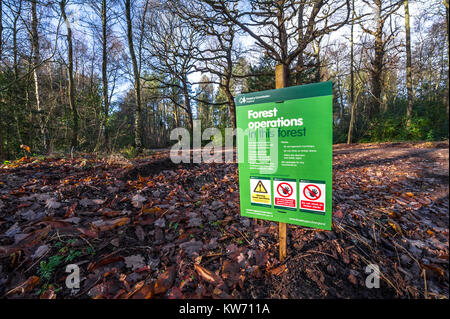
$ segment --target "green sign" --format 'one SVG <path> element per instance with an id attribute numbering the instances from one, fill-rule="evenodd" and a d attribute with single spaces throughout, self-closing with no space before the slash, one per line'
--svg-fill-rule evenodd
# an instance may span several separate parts
<path id="1" fill-rule="evenodd" d="M 238 134 L 239 182 L 241 215 L 244 216 L 316 228 L 330 230 L 332 217 L 332 82 L 326 82 L 239 95 L 235 98 L 237 107 L 236 111 Z"/>

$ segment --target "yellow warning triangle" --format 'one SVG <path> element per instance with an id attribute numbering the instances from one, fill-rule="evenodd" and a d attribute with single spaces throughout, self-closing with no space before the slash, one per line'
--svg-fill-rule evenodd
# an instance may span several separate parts
<path id="1" fill-rule="evenodd" d="M 253 192 L 256 193 L 267 193 L 267 191 L 262 182 L 260 181 L 259 181 L 255 188 Z"/>

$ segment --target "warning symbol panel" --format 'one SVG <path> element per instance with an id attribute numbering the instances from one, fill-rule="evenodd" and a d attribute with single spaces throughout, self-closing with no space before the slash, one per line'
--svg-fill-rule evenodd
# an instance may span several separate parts
<path id="1" fill-rule="evenodd" d="M 293 209 L 297 209 L 297 184 L 295 180 L 290 180 L 274 179 L 274 200 L 276 208 Z"/>
<path id="2" fill-rule="evenodd" d="M 325 213 L 325 207 L 326 187 L 325 182 L 312 181 L 300 180 L 300 211 L 314 212 Z"/>
<path id="3" fill-rule="evenodd" d="M 268 193 L 262 182 L 263 181 L 259 181 L 255 188 L 253 192 L 256 193 L 261 193 L 266 194 Z"/>
<path id="4" fill-rule="evenodd" d="M 251 177 L 250 179 L 251 199 L 251 203 L 254 204 L 267 206 L 271 207 L 271 181 L 269 178 Z"/>

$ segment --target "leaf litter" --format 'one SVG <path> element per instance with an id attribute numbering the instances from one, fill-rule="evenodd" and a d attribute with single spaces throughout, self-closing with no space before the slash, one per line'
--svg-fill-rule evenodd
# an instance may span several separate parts
<path id="1" fill-rule="evenodd" d="M 290 225 L 288 233 L 288 259 L 282 263 L 278 260 L 277 223 L 240 218 L 239 205 L 238 172 L 236 164 L 175 164 L 170 161 L 168 152 L 158 152 L 149 157 L 133 160 L 102 159 L 91 155 L 71 159 L 51 157 L 43 159 L 27 158 L 0 167 L 0 295 L 7 298 L 117 298 L 128 299 L 159 298 L 448 298 L 448 143 L 425 145 L 418 143 L 387 143 L 379 144 L 336 145 L 334 149 L 333 186 L 333 231 L 322 231 Z M 80 267 L 81 281 L 79 291 L 74 292 L 64 286 L 67 264 L 76 264 Z M 367 289 L 365 282 L 367 265 L 377 265 L 380 270 L 380 289 Z"/>

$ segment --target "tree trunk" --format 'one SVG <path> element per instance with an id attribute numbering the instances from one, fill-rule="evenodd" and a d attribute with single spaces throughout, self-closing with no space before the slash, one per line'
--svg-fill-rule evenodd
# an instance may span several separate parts
<path id="1" fill-rule="evenodd" d="M 19 18 L 20 18 L 22 2 L 19 0 L 19 7 L 17 11 L 14 16 L 13 21 L 12 35 L 13 39 L 13 62 L 14 80 L 13 89 L 15 90 L 16 81 L 17 81 L 19 77 L 18 58 L 18 46 L 17 35 L 19 31 L 17 25 Z M 23 143 L 18 124 L 17 115 L 17 111 L 15 107 L 13 109 L 13 116 L 15 123 L 10 123 L 15 129 L 15 133 L 20 144 L 24 144 Z M 7 157 L 10 158 L 10 148 L 8 144 L 7 153 Z M 8 134 L 8 130 L 6 130 L 7 134 L 7 142 L 11 135 Z M 13 98 L 14 104 L 16 104 L 16 98 L 14 95 Z M 15 151 L 13 151 L 13 155 L 16 156 Z"/>
<path id="2" fill-rule="evenodd" d="M 3 39 L 3 27 L 2 12 L 3 14 L 2 5 L 2 0 L 0 0 L 0 62 L 2 61 L 2 57 Z M 0 161 L 4 160 L 3 137 L 2 130 L 3 132 L 2 117 L 2 111 L 0 107 Z"/>
<path id="3" fill-rule="evenodd" d="M 109 113 L 109 98 L 108 87 L 107 64 L 108 63 L 107 56 L 107 29 L 106 0 L 102 0 L 102 9 L 101 13 L 102 23 L 102 87 L 103 98 L 104 110 L 103 108 L 104 113 L 101 122 L 98 140 L 96 149 L 100 148 L 101 138 L 102 132 L 103 130 L 104 142 L 105 149 L 109 151 L 109 139 L 107 126 Z"/>
<path id="4" fill-rule="evenodd" d="M 233 66 L 231 55 L 231 51 L 230 49 L 227 53 L 227 58 L 228 72 L 226 72 L 225 79 L 223 87 L 225 93 L 227 98 L 228 105 L 228 109 L 231 121 L 232 128 L 235 129 L 236 127 L 236 108 L 233 95 L 231 91 L 231 81 Z"/>
<path id="5" fill-rule="evenodd" d="M 171 87 L 170 90 L 171 99 L 173 104 L 173 112 L 175 123 L 175 128 L 181 127 L 180 126 L 180 121 L 178 109 L 177 103 L 175 103 L 177 96 L 174 87 Z"/>
<path id="6" fill-rule="evenodd" d="M 32 55 L 33 75 L 36 104 L 36 109 L 38 113 L 38 121 L 41 133 L 43 140 L 43 146 L 44 150 L 47 150 L 47 140 L 44 125 L 44 121 L 41 108 L 40 98 L 39 85 L 38 68 L 40 60 L 39 39 L 38 30 L 37 7 L 37 0 L 31 0 L 31 33 Z"/>
<path id="7" fill-rule="evenodd" d="M 2 61 L 2 57 L 3 43 L 3 11 L 2 6 L 3 4 L 3 0 L 0 0 L 0 61 Z"/>
<path id="8" fill-rule="evenodd" d="M 68 87 L 69 91 L 68 94 L 69 102 L 69 106 L 72 112 L 73 120 L 73 128 L 71 142 L 71 147 L 75 149 L 78 145 L 78 136 L 79 124 L 78 115 L 75 98 L 74 82 L 73 73 L 73 50 L 72 31 L 70 23 L 67 18 L 65 10 L 66 6 L 66 0 L 62 0 L 60 3 L 61 12 L 64 20 L 66 24 L 67 32 L 68 58 Z"/>
<path id="9" fill-rule="evenodd" d="M 183 80 L 183 93 L 184 99 L 185 109 L 187 113 L 188 117 L 189 130 L 192 138 L 193 134 L 193 117 L 190 100 L 187 84 L 187 81 L 186 76 Z"/>
<path id="10" fill-rule="evenodd" d="M 446 92 L 444 100 L 444 102 L 446 105 L 446 115 L 448 118 L 449 114 L 449 76 L 450 64 L 449 35 L 449 1 L 445 0 L 444 3 L 446 14 L 446 26 L 447 32 L 446 31 L 447 48 L 447 83 Z"/>
<path id="11" fill-rule="evenodd" d="M 19 8 L 17 13 L 18 14 L 14 16 L 13 23 L 12 38 L 13 36 L 13 62 L 14 78 L 15 82 L 18 78 L 18 49 L 17 36 L 18 32 L 17 23 L 20 16 L 21 6 L 21 2 L 19 2 Z"/>
<path id="12" fill-rule="evenodd" d="M 351 27 L 350 60 L 350 96 L 351 114 L 349 128 L 348 133 L 347 144 L 351 144 L 352 142 L 354 122 L 355 122 L 355 107 L 356 107 L 354 99 L 354 23 L 355 15 L 354 0 L 352 0 L 352 18 Z"/>
<path id="13" fill-rule="evenodd" d="M 372 91 L 373 97 L 372 106 L 369 111 L 369 118 L 373 118 L 374 116 L 379 114 L 381 107 L 382 83 L 382 75 L 384 55 L 383 40 L 383 23 L 381 15 L 381 1 L 375 1 L 377 6 L 376 9 L 376 21 L 377 25 L 375 35 L 375 55 L 373 60 L 371 73 Z"/>
<path id="14" fill-rule="evenodd" d="M 302 84 L 302 75 L 304 68 L 304 63 L 303 52 L 300 52 L 297 59 L 296 72 L 296 85 L 298 85 Z M 299 6 L 298 13 L 298 42 L 299 44 L 303 42 L 303 20 L 304 2 L 302 1 Z"/>
<path id="15" fill-rule="evenodd" d="M 320 38 L 317 42 L 317 46 L 316 46 L 314 54 L 316 59 L 316 63 L 315 78 L 315 82 L 320 82 L 321 78 L 321 70 L 320 51 Z"/>
<path id="16" fill-rule="evenodd" d="M 142 141 L 142 117 L 141 96 L 140 79 L 140 75 L 138 70 L 138 66 L 133 43 L 133 35 L 131 15 L 131 0 L 125 0 L 125 5 L 127 29 L 127 37 L 130 54 L 132 62 L 134 77 L 134 88 L 136 101 L 135 124 L 135 146 L 138 153 L 141 153 L 143 148 Z"/>
<path id="17" fill-rule="evenodd" d="M 407 98 L 407 107 L 406 111 L 407 125 L 409 126 L 411 123 L 411 119 L 413 107 L 413 98 L 412 77 L 412 73 L 411 50 L 410 24 L 409 7 L 408 0 L 404 0 L 405 20 L 406 44 L 406 76 Z"/>
<path id="18" fill-rule="evenodd" d="M 279 39 L 281 54 L 281 61 L 279 61 L 283 66 L 283 73 L 282 75 L 284 79 L 284 87 L 288 87 L 290 78 L 290 70 L 289 65 L 287 61 L 288 55 L 288 37 L 285 24 L 285 19 L 283 10 L 281 10 L 283 1 L 278 1 L 279 10 L 277 14 L 278 31 Z"/>
<path id="19" fill-rule="evenodd" d="M 229 112 L 231 121 L 232 127 L 234 130 L 236 127 L 236 108 L 234 98 L 228 86 L 226 89 L 225 87 L 225 93 L 227 97 L 228 107 Z"/>

